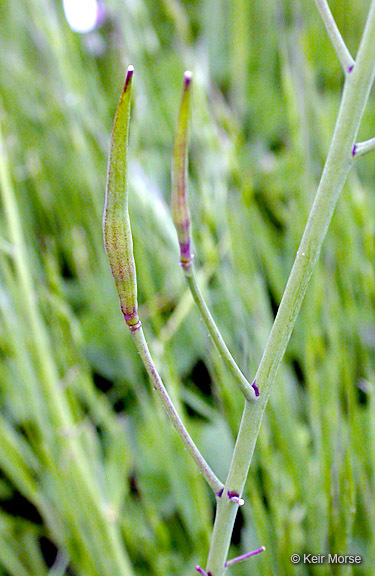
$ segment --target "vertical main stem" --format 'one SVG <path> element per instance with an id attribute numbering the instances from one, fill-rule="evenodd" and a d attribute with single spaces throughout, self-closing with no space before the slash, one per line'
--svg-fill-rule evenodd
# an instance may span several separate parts
<path id="1" fill-rule="evenodd" d="M 277 315 L 255 378 L 256 383 L 260 391 L 260 396 L 257 403 L 253 404 L 246 403 L 232 460 L 222 499 L 219 500 L 210 550 L 206 570 L 212 576 L 223 576 L 237 509 L 225 496 L 227 491 L 236 492 L 241 495 L 246 481 L 261 422 L 274 380 L 283 357 L 318 257 L 340 193 L 353 163 L 352 152 L 363 113 L 374 80 L 375 68 L 375 0 L 372 1 L 366 25 L 353 71 L 347 76 L 340 108 L 332 141 L 318 190 Z"/>

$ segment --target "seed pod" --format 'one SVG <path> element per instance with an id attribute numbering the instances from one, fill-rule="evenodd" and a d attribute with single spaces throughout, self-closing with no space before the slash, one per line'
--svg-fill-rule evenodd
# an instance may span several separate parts
<path id="1" fill-rule="evenodd" d="M 106 196 L 103 221 L 104 244 L 119 297 L 121 309 L 126 323 L 133 332 L 140 326 L 137 309 L 137 289 L 132 237 L 128 209 L 127 174 L 127 156 L 132 77 L 135 68 L 129 65 L 122 94 L 115 115 L 112 133 L 107 176 Z"/>
<path id="2" fill-rule="evenodd" d="M 192 77 L 192 73 L 187 71 L 184 75 L 184 79 L 183 90 L 175 136 L 173 153 L 172 168 L 172 198 L 171 198 L 173 218 L 177 233 L 180 249 L 180 262 L 182 267 L 186 270 L 190 268 L 193 260 L 191 249 L 190 214 L 187 199 L 187 150 L 188 128 L 190 109 L 190 88 Z"/>

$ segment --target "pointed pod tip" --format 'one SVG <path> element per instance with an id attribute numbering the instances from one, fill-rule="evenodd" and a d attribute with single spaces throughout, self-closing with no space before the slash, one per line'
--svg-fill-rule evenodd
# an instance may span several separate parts
<path id="1" fill-rule="evenodd" d="M 191 71 L 185 71 L 184 76 L 184 84 L 186 88 L 190 85 L 193 75 Z"/>
<path id="2" fill-rule="evenodd" d="M 130 65 L 128 67 L 125 81 L 123 90 L 125 93 L 131 81 L 134 71 L 134 66 Z"/>

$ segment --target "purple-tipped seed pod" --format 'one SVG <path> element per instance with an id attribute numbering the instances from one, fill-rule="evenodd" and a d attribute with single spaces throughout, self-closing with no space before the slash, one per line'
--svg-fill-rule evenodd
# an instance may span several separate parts
<path id="1" fill-rule="evenodd" d="M 136 273 L 131 230 L 128 209 L 127 172 L 127 156 L 132 78 L 134 70 L 133 66 L 129 65 L 124 86 L 115 115 L 112 133 L 107 176 L 106 198 L 103 219 L 104 244 L 119 297 L 121 309 L 126 323 L 132 332 L 140 326 L 137 309 L 137 294 Z"/>
<path id="2" fill-rule="evenodd" d="M 190 110 L 190 89 L 192 77 L 192 73 L 188 71 L 184 73 L 183 89 L 174 143 L 172 166 L 172 198 L 171 198 L 173 218 L 177 233 L 180 249 L 180 265 L 186 269 L 190 268 L 193 258 L 191 247 L 190 216 L 187 198 L 187 151 L 188 129 Z"/>

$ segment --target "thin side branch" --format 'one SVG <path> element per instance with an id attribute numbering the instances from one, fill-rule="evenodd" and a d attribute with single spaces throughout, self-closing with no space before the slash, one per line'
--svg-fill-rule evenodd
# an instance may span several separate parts
<path id="1" fill-rule="evenodd" d="M 250 384 L 242 373 L 229 351 L 211 314 L 200 291 L 196 278 L 193 265 L 191 222 L 187 196 L 188 135 L 192 76 L 192 72 L 186 71 L 184 75 L 183 88 L 174 142 L 172 166 L 172 190 L 171 199 L 173 219 L 177 233 L 180 249 L 180 263 L 194 300 L 199 310 L 209 332 L 228 369 L 235 379 L 248 402 L 254 402 L 259 394 L 257 388 Z"/>
<path id="2" fill-rule="evenodd" d="M 257 555 L 262 552 L 265 551 L 265 547 L 263 545 L 262 547 L 232 559 L 227 561 L 225 564 L 226 567 L 229 567 L 241 562 L 242 562 L 253 556 Z"/>
<path id="3" fill-rule="evenodd" d="M 197 448 L 176 411 L 157 371 L 147 345 L 138 315 L 136 271 L 130 222 L 128 210 L 127 167 L 127 154 L 130 113 L 132 79 L 134 70 L 133 66 L 129 66 L 127 72 L 124 86 L 116 112 L 112 134 L 110 155 L 108 167 L 106 198 L 103 220 L 104 243 L 120 301 L 120 305 L 125 321 L 128 326 L 140 356 L 147 371 L 153 387 L 158 394 L 177 432 L 205 478 L 215 494 L 223 491 L 223 485 L 213 472 Z M 182 158 L 184 158 L 184 148 L 185 130 L 184 126 L 187 122 L 188 102 L 185 97 L 184 101 L 181 137 L 179 143 L 182 148 Z M 185 73 L 185 95 L 188 94 L 188 88 L 191 78 L 190 73 Z M 185 165 L 183 161 L 181 171 L 185 173 Z M 185 232 L 183 225 L 181 230 Z"/>
<path id="4" fill-rule="evenodd" d="M 202 318 L 210 335 L 226 366 L 236 381 L 247 401 L 254 402 L 259 394 L 258 389 L 248 382 L 235 361 L 226 345 L 216 324 L 206 304 L 198 285 L 193 264 L 188 269 L 183 268 L 186 280 L 189 287 L 195 303 L 199 310 Z"/>
<path id="5" fill-rule="evenodd" d="M 373 138 L 363 142 L 357 143 L 353 146 L 352 152 L 352 156 L 356 158 L 357 158 L 375 150 L 375 137 Z"/>
<path id="6" fill-rule="evenodd" d="M 155 366 L 146 342 L 140 322 L 139 326 L 131 332 L 132 337 L 134 341 L 138 352 L 145 367 L 151 382 L 176 430 L 188 451 L 199 468 L 203 476 L 215 494 L 222 492 L 223 485 L 214 473 L 198 449 L 188 432 L 176 411 L 165 387 Z"/>
<path id="7" fill-rule="evenodd" d="M 350 74 L 353 69 L 355 62 L 350 53 L 341 35 L 328 4 L 327 0 L 314 0 L 322 18 L 328 34 L 345 74 L 346 75 Z"/>

